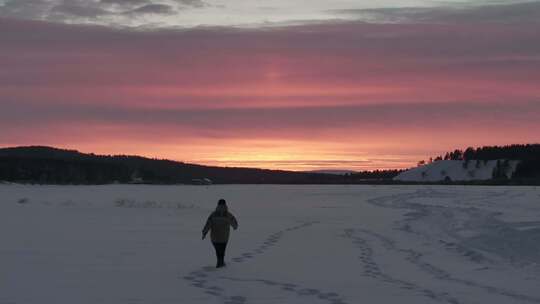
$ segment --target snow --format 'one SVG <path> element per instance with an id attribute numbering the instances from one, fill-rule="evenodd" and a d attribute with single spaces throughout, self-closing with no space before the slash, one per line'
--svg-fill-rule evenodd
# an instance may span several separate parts
<path id="1" fill-rule="evenodd" d="M 398 186 L 278 186 L 274 185 L 204 186 L 151 186 L 145 185 L 59 186 L 0 185 L 0 304 L 143 303 L 327 303 L 331 304 L 356 303 L 540 303 L 540 191 L 534 187 Z M 201 240 L 201 228 L 219 198 L 226 198 L 240 225 L 239 230 L 233 232 L 227 253 L 227 268 L 215 270 L 213 251 L 208 240 Z"/>
<path id="2" fill-rule="evenodd" d="M 448 177 L 452 181 L 462 181 L 485 180 L 492 179 L 494 170 L 497 164 L 498 160 L 481 161 L 483 160 L 472 160 L 468 162 L 457 160 L 441 160 L 404 171 L 393 179 L 398 181 L 419 182 L 436 182 L 443 181 Z M 509 167 L 506 175 L 510 178 L 513 174 L 519 162 L 519 161 L 511 160 L 513 161 L 509 161 Z M 499 160 L 500 162 L 504 162 L 504 160 Z"/>

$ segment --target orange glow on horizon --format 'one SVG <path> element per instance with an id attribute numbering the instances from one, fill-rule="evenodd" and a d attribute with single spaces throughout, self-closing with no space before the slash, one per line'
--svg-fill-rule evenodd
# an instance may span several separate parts
<path id="1" fill-rule="evenodd" d="M 382 169 L 404 169 L 414 166 L 419 159 L 423 159 L 424 155 L 417 153 L 407 153 L 407 155 L 392 155 L 391 152 L 381 153 L 382 149 L 389 151 L 396 149 L 382 145 L 364 145 L 350 146 L 334 142 L 327 143 L 285 140 L 245 140 L 217 140 L 213 143 L 204 142 L 195 140 L 189 144 L 190 150 L 185 150 L 182 145 L 166 143 L 139 143 L 127 141 L 101 144 L 70 144 L 58 146 L 63 148 L 79 150 L 85 153 L 92 153 L 108 155 L 128 154 L 152 158 L 165 159 L 203 165 L 226 167 L 239 167 L 299 171 L 328 170 L 347 170 L 360 171 Z"/>

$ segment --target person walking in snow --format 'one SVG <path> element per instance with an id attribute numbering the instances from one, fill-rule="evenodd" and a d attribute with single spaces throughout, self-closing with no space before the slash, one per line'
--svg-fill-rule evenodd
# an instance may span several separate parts
<path id="1" fill-rule="evenodd" d="M 235 231 L 239 227 L 236 218 L 229 212 L 225 199 L 220 199 L 215 210 L 210 214 L 202 231 L 202 239 L 204 240 L 208 232 L 211 231 L 211 240 L 216 252 L 217 261 L 216 268 L 220 268 L 225 266 L 224 258 L 225 256 L 225 252 L 229 238 L 231 225 Z"/>

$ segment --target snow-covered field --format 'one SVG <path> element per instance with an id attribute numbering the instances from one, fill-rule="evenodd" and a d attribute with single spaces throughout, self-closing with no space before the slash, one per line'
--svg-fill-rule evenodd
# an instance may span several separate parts
<path id="1" fill-rule="evenodd" d="M 393 186 L 133 186 L 42 186 L 0 185 L 0 304 L 64 304 L 105 303 L 115 304 L 216 303 L 326 303 L 330 304 L 357 303 L 540 303 L 540 189 L 529 187 Z M 201 229 L 208 214 L 223 196 L 241 225 L 232 235 L 227 254 L 228 267 L 216 270 L 213 250 L 208 240 L 201 240 Z"/>

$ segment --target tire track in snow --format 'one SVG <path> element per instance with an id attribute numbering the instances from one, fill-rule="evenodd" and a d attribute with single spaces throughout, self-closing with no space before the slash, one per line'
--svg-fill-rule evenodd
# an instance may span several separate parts
<path id="1" fill-rule="evenodd" d="M 422 259 L 423 253 L 410 249 L 398 248 L 395 241 L 373 232 L 365 229 L 358 229 L 358 231 L 377 239 L 386 250 L 397 252 L 405 255 L 405 260 L 414 265 L 422 271 L 432 276 L 437 279 L 483 290 L 489 293 L 497 294 L 506 297 L 523 302 L 536 303 L 540 303 L 540 298 L 522 294 L 509 290 L 484 284 L 471 280 L 455 277 L 450 273 Z M 429 215 L 429 206 L 416 203 L 409 202 L 410 199 L 417 198 L 453 198 L 452 194 L 433 191 L 434 190 L 418 190 L 412 193 L 398 194 L 380 197 L 368 200 L 368 203 L 384 208 L 403 209 L 410 209 L 414 210 L 414 214 L 408 213 L 409 219 L 405 222 L 417 220 Z M 509 196 L 512 191 L 507 190 L 502 192 L 495 192 L 489 193 L 485 198 L 479 197 L 475 199 L 479 201 L 484 201 L 494 197 L 500 198 L 500 195 Z M 471 256 L 474 252 L 462 248 L 458 248 L 460 252 L 465 250 L 467 255 Z M 400 227 L 401 231 L 412 232 Z M 434 206 L 434 208 L 446 208 L 444 207 Z M 462 209 L 467 212 L 465 208 L 453 208 L 456 209 Z M 516 197 L 515 194 L 510 197 Z"/>
<path id="2" fill-rule="evenodd" d="M 533 303 L 540 303 L 540 298 L 533 297 L 516 293 L 512 291 L 483 284 L 473 281 L 454 277 L 448 272 L 432 264 L 422 260 L 423 254 L 417 251 L 410 249 L 401 249 L 396 246 L 395 241 L 373 232 L 363 229 L 359 229 L 358 231 L 371 236 L 377 239 L 385 249 L 404 254 L 406 261 L 416 266 L 424 272 L 429 274 L 437 279 L 455 283 L 463 285 L 467 287 L 472 287 L 482 289 L 487 292 L 509 297 L 516 300 Z"/>
<path id="3" fill-rule="evenodd" d="M 273 287 L 300 296 L 310 296 L 330 304 L 347 304 L 340 295 L 334 292 L 327 292 L 314 288 L 305 287 L 286 282 L 280 282 L 258 278 L 239 278 L 224 276 L 216 276 L 214 274 L 222 271 L 210 266 L 206 266 L 192 272 L 182 277 L 186 281 L 192 286 L 199 289 L 206 294 L 221 298 L 224 304 L 243 304 L 248 303 L 247 297 L 240 295 L 228 296 L 223 288 L 217 285 L 215 281 L 220 279 L 238 282 L 261 284 L 268 287 Z M 231 259 L 235 264 L 243 263 L 263 254 L 277 244 L 286 234 L 301 229 L 306 228 L 318 223 L 318 221 L 310 221 L 281 230 L 268 236 L 261 245 L 250 251 L 242 253 L 238 256 Z"/>
<path id="4" fill-rule="evenodd" d="M 437 301 L 454 304 L 458 304 L 462 303 L 448 293 L 437 292 L 423 287 L 411 282 L 395 278 L 383 272 L 379 266 L 375 261 L 373 257 L 374 251 L 372 247 L 370 247 L 368 241 L 364 238 L 357 236 L 355 229 L 345 229 L 344 233 L 342 236 L 348 239 L 360 250 L 360 254 L 359 258 L 362 263 L 363 268 L 362 275 L 369 278 L 389 284 L 395 285 L 401 289 L 410 290 L 416 293 L 422 294 L 424 296 Z"/>

